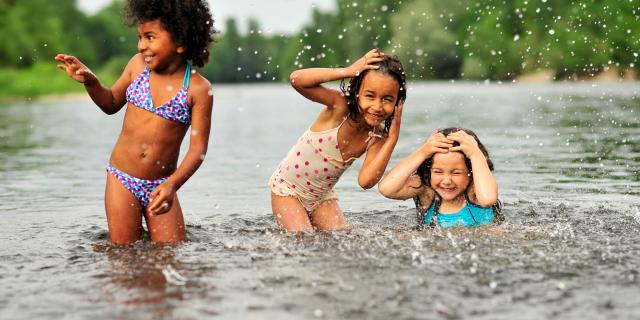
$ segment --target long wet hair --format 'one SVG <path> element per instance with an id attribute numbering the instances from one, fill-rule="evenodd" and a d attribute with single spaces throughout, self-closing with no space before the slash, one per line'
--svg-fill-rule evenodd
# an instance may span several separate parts
<path id="1" fill-rule="evenodd" d="M 395 105 L 397 106 L 400 101 L 406 101 L 406 76 L 402 65 L 398 58 L 394 55 L 384 55 L 382 61 L 377 64 L 380 68 L 376 69 L 369 69 L 362 72 L 350 79 L 347 85 L 344 78 L 339 86 L 347 101 L 350 116 L 354 121 L 360 113 L 358 99 L 359 99 L 358 94 L 364 78 L 369 72 L 378 72 L 393 77 L 399 85 L 399 91 Z M 384 128 L 384 132 L 388 132 L 394 117 L 393 113 L 390 117 L 385 120 Z"/>
<path id="2" fill-rule="evenodd" d="M 166 30 L 170 33 L 173 41 L 179 45 L 184 47 L 185 51 L 184 55 L 187 60 L 197 67 L 202 67 L 207 63 L 210 54 L 209 45 L 214 41 L 214 37 L 217 32 L 213 26 L 214 22 L 209 7 L 208 2 L 204 0 L 128 0 L 125 5 L 124 12 L 124 16 L 125 24 L 131 27 L 147 22 L 158 19 Z"/>

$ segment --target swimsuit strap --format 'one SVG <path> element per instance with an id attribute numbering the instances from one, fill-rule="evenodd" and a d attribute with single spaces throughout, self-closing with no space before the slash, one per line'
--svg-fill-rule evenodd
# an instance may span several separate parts
<path id="1" fill-rule="evenodd" d="M 432 216 L 431 220 L 429 224 L 430 227 L 436 227 L 437 225 L 437 217 L 439 213 L 439 209 L 441 202 L 441 200 L 438 194 L 434 191 L 434 198 L 431 205 L 434 207 L 434 212 Z"/>
<path id="2" fill-rule="evenodd" d="M 425 222 L 424 222 L 426 211 L 422 205 L 418 194 L 413 198 L 416 208 L 416 216 L 417 224 L 418 228 L 422 228 L 424 226 Z"/>
<path id="3" fill-rule="evenodd" d="M 465 205 L 471 217 L 476 225 L 478 224 L 477 220 L 476 220 L 470 207 L 472 205 L 476 206 L 470 200 L 468 196 L 468 194 L 465 189 L 464 195 L 465 193 L 465 197 L 466 203 Z"/>
<path id="4" fill-rule="evenodd" d="M 184 88 L 188 88 L 190 83 L 190 81 L 191 69 L 190 64 L 187 63 L 186 66 L 184 77 L 182 85 Z"/>

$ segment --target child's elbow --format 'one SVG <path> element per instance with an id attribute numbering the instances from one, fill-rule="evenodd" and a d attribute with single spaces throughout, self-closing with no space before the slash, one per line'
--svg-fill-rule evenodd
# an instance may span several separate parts
<path id="1" fill-rule="evenodd" d="M 389 187 L 388 188 L 388 183 L 383 179 L 378 185 L 378 190 L 380 193 L 382 195 L 387 198 L 391 198 L 393 194 Z"/>
<path id="2" fill-rule="evenodd" d="M 367 190 L 372 188 L 376 185 L 377 181 L 372 180 L 368 179 L 359 179 L 358 182 L 361 188 Z"/>
<path id="3" fill-rule="evenodd" d="M 478 197 L 477 202 L 478 200 L 478 205 L 479 205 L 486 208 L 490 207 L 496 204 L 498 200 L 498 199 L 497 195 L 493 196 L 483 197 Z"/>

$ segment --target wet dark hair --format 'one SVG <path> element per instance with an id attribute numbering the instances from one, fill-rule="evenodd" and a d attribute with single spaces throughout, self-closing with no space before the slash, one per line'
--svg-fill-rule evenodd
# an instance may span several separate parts
<path id="1" fill-rule="evenodd" d="M 214 21 L 206 0 L 128 0 L 125 5 L 124 14 L 125 24 L 131 27 L 137 26 L 138 24 L 147 22 L 158 19 L 167 31 L 171 34 L 173 41 L 177 43 L 185 48 L 185 58 L 198 67 L 202 67 L 207 63 L 210 53 L 208 49 L 210 43 L 214 41 L 214 36 L 217 32 L 213 25 Z"/>
<path id="2" fill-rule="evenodd" d="M 476 141 L 480 150 L 486 158 L 489 169 L 493 171 L 494 167 L 489 155 L 485 147 L 474 132 L 468 129 L 455 127 L 451 127 L 443 129 L 437 131 L 446 136 L 452 133 L 459 131 L 463 131 L 468 134 L 472 136 Z M 417 173 L 421 180 L 424 185 L 430 186 L 430 170 L 432 166 L 433 162 L 433 157 L 425 160 L 418 168 Z M 469 172 L 472 172 L 472 168 L 470 159 L 465 156 L 465 165 Z M 454 142 L 452 146 L 459 146 L 459 142 Z M 461 153 L 463 152 L 457 151 Z"/>
<path id="3" fill-rule="evenodd" d="M 397 99 L 395 103 L 397 106 L 400 101 L 406 101 L 406 79 L 404 70 L 402 65 L 398 58 L 394 55 L 384 55 L 382 61 L 378 63 L 379 69 L 368 69 L 351 78 L 347 85 L 344 78 L 339 86 L 347 101 L 350 117 L 355 120 L 358 114 L 359 116 L 358 94 L 364 78 L 369 72 L 377 72 L 391 76 L 396 80 L 400 88 Z M 392 116 L 385 120 L 384 131 L 388 132 L 394 116 Z"/>

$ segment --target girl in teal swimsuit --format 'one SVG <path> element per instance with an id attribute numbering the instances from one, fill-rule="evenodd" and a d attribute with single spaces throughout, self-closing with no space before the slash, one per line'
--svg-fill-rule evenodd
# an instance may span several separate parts
<path id="1" fill-rule="evenodd" d="M 413 198 L 416 204 L 418 224 L 443 227 L 464 226 L 477 226 L 503 219 L 500 214 L 501 204 L 498 198 L 498 186 L 492 173 L 493 165 L 484 146 L 471 130 L 459 128 L 447 128 L 433 133 L 426 143 L 397 165 L 379 183 L 379 191 L 388 198 L 402 200 Z"/>
<path id="2" fill-rule="evenodd" d="M 83 84 L 91 99 L 107 114 L 114 114 L 126 106 L 122 130 L 113 150 L 107 169 L 107 178 L 105 194 L 105 207 L 111 242 L 118 244 L 128 244 L 141 239 L 142 219 L 146 220 L 148 230 L 153 241 L 158 242 L 173 243 L 185 240 L 185 231 L 182 211 L 176 192 L 194 173 L 201 164 L 207 151 L 213 101 L 211 85 L 204 77 L 191 69 L 191 65 L 203 67 L 209 56 L 208 48 L 215 32 L 211 15 L 206 0 L 185 1 L 179 0 L 128 0 L 126 4 L 127 22 L 138 29 L 138 53 L 131 58 L 120 77 L 111 88 L 104 87 L 93 73 L 75 57 L 59 53 L 55 59 L 62 63 L 57 67 L 63 70 L 73 79 Z M 188 150 L 181 163 L 178 163 L 180 146 L 190 126 L 191 132 Z"/>

